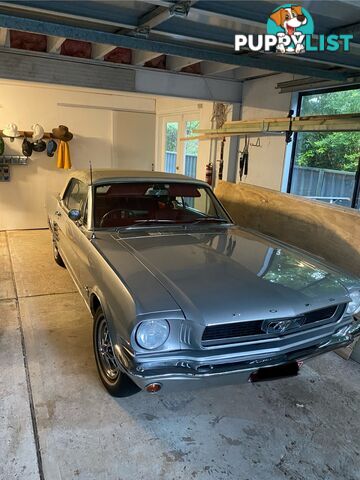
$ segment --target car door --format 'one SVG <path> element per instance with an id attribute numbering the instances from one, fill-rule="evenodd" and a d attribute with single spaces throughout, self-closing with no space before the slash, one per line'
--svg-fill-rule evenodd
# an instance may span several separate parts
<path id="1" fill-rule="evenodd" d="M 84 206 L 80 220 L 74 224 L 73 241 L 72 245 L 74 257 L 76 261 L 75 272 L 79 283 L 81 294 L 86 297 L 88 293 L 88 285 L 93 284 L 89 277 L 89 273 L 92 269 L 91 258 L 91 254 L 93 247 L 91 243 L 91 238 L 92 232 L 88 230 L 88 200 Z"/>
<path id="2" fill-rule="evenodd" d="M 77 179 L 72 179 L 69 184 L 62 201 L 62 214 L 59 220 L 58 225 L 60 244 L 60 252 L 66 263 L 70 273 L 80 287 L 80 280 L 81 264 L 79 256 L 79 245 L 80 241 L 84 235 L 86 228 L 84 224 L 84 216 L 87 203 L 88 190 L 88 186 L 84 183 Z M 68 215 L 71 210 L 79 210 L 81 213 L 81 218 L 77 221 L 71 220 Z"/>
<path id="3" fill-rule="evenodd" d="M 59 197 L 57 208 L 54 215 L 53 228 L 54 234 L 60 254 L 63 259 L 68 266 L 69 263 L 69 249 L 68 240 L 66 236 L 66 227 L 68 211 L 68 204 L 70 195 L 72 191 L 74 185 L 75 179 L 71 179 L 68 184 L 65 190 L 63 197 Z"/>

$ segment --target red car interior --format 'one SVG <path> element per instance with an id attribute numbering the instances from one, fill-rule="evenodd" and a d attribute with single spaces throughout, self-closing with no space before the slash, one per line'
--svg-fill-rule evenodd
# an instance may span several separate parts
<path id="1" fill-rule="evenodd" d="M 99 228 L 112 228 L 131 225 L 142 220 L 167 220 L 180 223 L 192 221 L 198 217 L 198 214 L 190 209 L 186 208 L 182 205 L 182 199 L 187 202 L 187 206 L 190 207 L 191 199 L 202 196 L 196 186 L 187 184 L 163 184 L 135 183 L 121 183 L 98 187 L 95 196 L 95 227 Z M 180 197 L 181 203 L 176 201 Z"/>

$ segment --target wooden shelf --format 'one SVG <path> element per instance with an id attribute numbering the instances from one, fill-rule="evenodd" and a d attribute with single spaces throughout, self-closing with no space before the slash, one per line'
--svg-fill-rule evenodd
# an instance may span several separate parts
<path id="1" fill-rule="evenodd" d="M 270 118 L 226 122 L 221 129 L 197 129 L 192 132 L 198 135 L 180 138 L 182 141 L 201 140 L 205 140 L 230 136 L 256 134 L 256 135 L 281 134 L 288 132 L 312 132 L 317 131 L 321 132 L 352 131 L 360 131 L 360 113 L 353 114 L 314 116 L 310 116 Z"/>
<path id="2" fill-rule="evenodd" d="M 32 138 L 33 134 L 33 132 L 31 131 L 18 131 L 19 134 L 21 134 L 17 137 L 9 137 L 3 134 L 3 130 L 0 130 L 0 136 L 4 138 Z M 52 133 L 50 132 L 45 132 L 43 136 L 44 139 L 50 139 L 54 138 Z"/>

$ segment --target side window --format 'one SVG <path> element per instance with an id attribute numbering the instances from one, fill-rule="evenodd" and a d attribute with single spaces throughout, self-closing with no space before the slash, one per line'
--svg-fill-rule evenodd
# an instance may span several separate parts
<path id="1" fill-rule="evenodd" d="M 86 185 L 82 182 L 76 179 L 72 179 L 67 189 L 63 200 L 65 205 L 69 210 L 74 209 L 80 210 L 83 214 L 86 203 L 87 199 L 87 193 L 88 189 Z"/>
<path id="2" fill-rule="evenodd" d="M 74 187 L 74 185 L 76 181 L 75 179 L 71 179 L 67 186 L 63 199 L 63 202 L 66 207 L 69 208 L 69 198 L 72 191 Z"/>
<path id="3" fill-rule="evenodd" d="M 199 213 L 211 216 L 217 216 L 218 214 L 214 203 L 211 197 L 206 192 L 204 189 L 199 189 L 200 196 L 196 197 L 184 197 L 185 206 L 193 209 L 199 212 Z"/>

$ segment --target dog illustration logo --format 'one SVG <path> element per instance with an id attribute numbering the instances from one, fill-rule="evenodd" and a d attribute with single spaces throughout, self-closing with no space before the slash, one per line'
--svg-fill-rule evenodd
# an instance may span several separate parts
<path id="1" fill-rule="evenodd" d="M 277 54 L 301 54 L 309 52 L 349 52 L 353 38 L 353 34 L 345 33 L 337 34 L 331 33 L 330 35 L 319 33 L 314 39 L 314 21 L 307 9 L 300 5 L 296 4 L 284 4 L 270 13 L 267 22 L 267 30 L 266 34 L 246 34 L 242 33 L 234 35 L 234 50 L 237 52 L 242 51 L 263 52 Z"/>
<path id="2" fill-rule="evenodd" d="M 300 5 L 286 4 L 274 10 L 269 17 L 267 24 L 267 33 L 278 36 L 278 42 L 276 50 L 281 53 L 290 53 L 297 54 L 306 52 L 303 42 L 306 35 L 312 35 L 314 32 L 314 23 L 312 17 L 306 9 Z"/>

